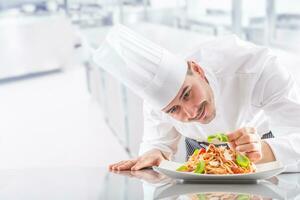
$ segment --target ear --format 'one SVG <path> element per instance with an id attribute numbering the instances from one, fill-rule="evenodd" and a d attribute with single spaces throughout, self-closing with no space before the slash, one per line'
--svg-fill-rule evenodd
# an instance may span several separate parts
<path id="1" fill-rule="evenodd" d="M 199 64 L 194 61 L 191 61 L 191 69 L 193 72 L 193 73 L 198 75 L 202 78 L 205 78 L 205 73 L 204 71 Z"/>

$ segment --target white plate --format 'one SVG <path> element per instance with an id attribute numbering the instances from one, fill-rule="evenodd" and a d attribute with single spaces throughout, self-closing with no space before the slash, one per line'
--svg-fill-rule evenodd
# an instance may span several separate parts
<path id="1" fill-rule="evenodd" d="M 229 174 L 225 175 L 203 174 L 197 174 L 189 172 L 180 172 L 176 171 L 177 168 L 183 164 L 169 161 L 162 161 L 160 165 L 157 167 L 153 167 L 154 170 L 161 173 L 166 175 L 174 179 L 181 179 L 187 181 L 202 181 L 209 182 L 207 181 L 218 182 L 226 182 L 230 181 L 247 182 L 245 183 L 251 182 L 255 182 L 259 180 L 266 179 L 279 174 L 284 171 L 284 167 L 281 163 L 277 161 L 261 164 L 256 165 L 257 169 L 255 173 L 243 174 Z"/>

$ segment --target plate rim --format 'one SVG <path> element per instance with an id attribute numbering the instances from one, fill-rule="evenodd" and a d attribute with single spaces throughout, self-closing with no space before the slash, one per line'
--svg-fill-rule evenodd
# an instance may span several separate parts
<path id="1" fill-rule="evenodd" d="M 247 178 L 248 176 L 259 175 L 266 172 L 274 171 L 274 170 L 279 172 L 276 172 L 276 175 L 283 172 L 285 170 L 285 166 L 279 161 L 274 161 L 270 162 L 267 162 L 270 163 L 275 162 L 279 164 L 278 167 L 272 168 L 274 169 L 260 171 L 258 172 L 254 172 L 242 174 L 199 174 L 188 172 L 184 172 L 176 171 L 159 166 L 155 166 L 152 168 L 156 171 L 160 172 L 160 169 L 165 170 L 169 171 L 168 172 L 186 175 L 195 177 L 208 178 L 224 178 L 228 177 L 228 180 L 233 177 L 243 177 Z M 169 162 L 177 164 L 181 164 L 176 162 L 164 160 L 164 162 Z M 267 163 L 263 163 L 260 165 L 266 164 L 268 164 Z M 262 179 L 258 179 L 256 180 L 260 180 Z M 161 172 L 161 173 L 165 174 L 162 172 Z M 235 178 L 234 180 L 236 180 Z"/>

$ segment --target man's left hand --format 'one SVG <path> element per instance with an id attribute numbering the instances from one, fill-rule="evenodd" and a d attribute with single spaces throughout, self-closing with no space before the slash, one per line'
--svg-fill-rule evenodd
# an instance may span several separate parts
<path id="1" fill-rule="evenodd" d="M 255 128 L 251 127 L 245 127 L 232 132 L 228 133 L 229 145 L 233 148 L 240 152 L 244 152 L 252 162 L 257 162 L 261 160 L 262 158 L 262 144 L 260 136 L 257 133 Z"/>

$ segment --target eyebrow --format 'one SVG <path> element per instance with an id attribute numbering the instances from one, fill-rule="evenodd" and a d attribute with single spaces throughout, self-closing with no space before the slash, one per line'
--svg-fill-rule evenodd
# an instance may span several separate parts
<path id="1" fill-rule="evenodd" d="M 183 89 L 179 98 L 180 101 L 182 98 L 189 86 L 185 86 L 187 87 L 183 87 L 185 88 Z M 174 106 L 171 107 L 171 108 L 166 111 L 166 113 L 169 113 Z"/>
<path id="2" fill-rule="evenodd" d="M 179 98 L 180 101 L 182 98 L 189 86 L 186 86 L 183 90 Z"/>

